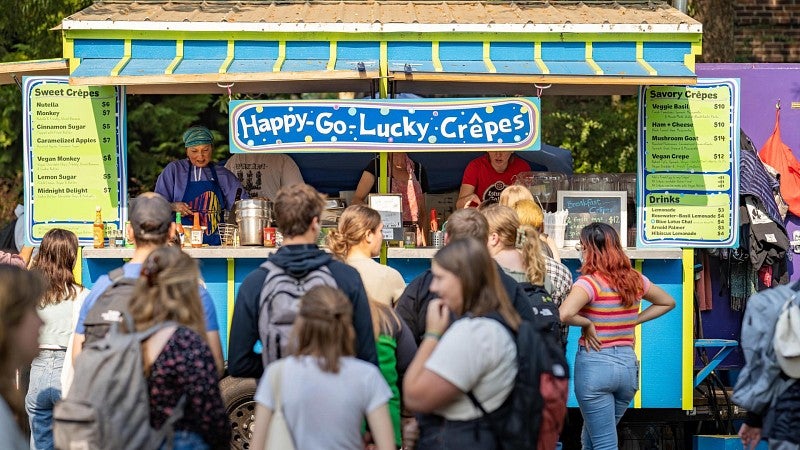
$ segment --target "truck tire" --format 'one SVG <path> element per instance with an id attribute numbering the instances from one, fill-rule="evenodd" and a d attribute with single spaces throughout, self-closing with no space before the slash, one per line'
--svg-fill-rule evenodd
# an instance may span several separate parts
<path id="1" fill-rule="evenodd" d="M 254 398 L 257 384 L 257 380 L 253 378 L 238 378 L 229 376 L 224 378 L 220 382 L 220 387 L 222 399 L 232 427 L 231 449 L 240 450 L 248 450 L 250 447 L 250 441 L 252 437 L 252 428 L 254 424 L 256 404 Z"/>

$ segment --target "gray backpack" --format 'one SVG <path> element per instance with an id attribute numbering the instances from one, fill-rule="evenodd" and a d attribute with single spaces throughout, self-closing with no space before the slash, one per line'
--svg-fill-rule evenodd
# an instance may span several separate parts
<path id="1" fill-rule="evenodd" d="M 745 312 L 741 333 L 741 346 L 744 353 L 745 363 L 734 387 L 732 398 L 733 402 L 749 411 L 763 415 L 774 401 L 794 380 L 785 380 L 780 376 L 781 370 L 776 358 L 773 343 L 776 323 L 784 304 L 800 294 L 787 285 L 781 285 L 754 294 L 749 298 Z"/>
<path id="2" fill-rule="evenodd" d="M 55 447 L 61 450 L 122 450 L 155 449 L 168 437 L 170 444 L 174 425 L 182 417 L 186 397 L 181 398 L 173 413 L 159 431 L 150 427 L 150 409 L 147 383 L 144 376 L 141 343 L 162 328 L 175 324 L 169 321 L 137 333 L 121 333 L 118 324 L 113 324 L 106 337 L 86 345 L 76 361 L 74 379 L 67 396 L 55 405 L 53 415 L 53 428 Z"/>
<path id="3" fill-rule="evenodd" d="M 289 335 L 299 309 L 300 299 L 311 288 L 322 285 L 338 287 L 329 268 L 324 265 L 312 270 L 300 278 L 296 278 L 288 273 L 282 268 L 267 260 L 260 267 L 267 272 L 260 296 L 258 322 L 259 335 L 263 346 L 262 355 L 264 367 L 288 354 Z"/>

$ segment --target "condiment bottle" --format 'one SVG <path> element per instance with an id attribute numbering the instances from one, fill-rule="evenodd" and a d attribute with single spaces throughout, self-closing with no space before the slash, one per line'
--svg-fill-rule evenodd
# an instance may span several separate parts
<path id="1" fill-rule="evenodd" d="M 93 248 L 103 248 L 105 235 L 104 224 L 102 220 L 101 207 L 96 205 L 95 219 L 93 225 Z"/>
<path id="2" fill-rule="evenodd" d="M 178 235 L 180 242 L 181 247 L 185 246 L 185 230 L 182 224 L 182 219 L 181 214 L 180 212 L 176 212 L 176 232 Z"/>
<path id="3" fill-rule="evenodd" d="M 203 241 L 203 231 L 200 225 L 199 216 L 199 212 L 195 212 L 193 218 L 193 224 L 190 237 L 191 247 L 197 248 L 202 247 Z"/>
<path id="4" fill-rule="evenodd" d="M 437 216 L 437 214 L 435 209 L 431 209 L 430 218 L 430 231 L 434 232 L 439 230 L 439 226 Z"/>

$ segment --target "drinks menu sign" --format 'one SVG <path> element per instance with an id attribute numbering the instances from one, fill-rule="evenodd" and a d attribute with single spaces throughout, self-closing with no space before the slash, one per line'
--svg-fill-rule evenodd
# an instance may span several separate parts
<path id="1" fill-rule="evenodd" d="M 25 77 L 23 89 L 25 192 L 26 241 L 37 246 L 46 232 L 54 227 L 63 228 L 74 232 L 82 245 L 92 244 L 92 231 L 96 207 L 100 205 L 105 226 L 118 229 L 125 223 L 122 214 L 127 189 L 124 156 L 124 99 L 119 88 L 112 86 L 69 86 L 67 77 Z"/>
<path id="2" fill-rule="evenodd" d="M 539 150 L 541 146 L 540 127 L 540 100 L 536 98 L 511 98 L 507 99 L 441 99 L 395 100 L 273 101 L 232 101 L 230 107 L 230 148 L 233 153 L 265 152 L 340 151 L 444 151 L 448 150 L 501 151 Z"/>
<path id="3" fill-rule="evenodd" d="M 739 79 L 703 79 L 693 86 L 648 86 L 640 89 L 639 127 L 638 190 L 639 200 L 637 246 L 719 247 L 732 247 L 738 245 L 739 145 Z"/>

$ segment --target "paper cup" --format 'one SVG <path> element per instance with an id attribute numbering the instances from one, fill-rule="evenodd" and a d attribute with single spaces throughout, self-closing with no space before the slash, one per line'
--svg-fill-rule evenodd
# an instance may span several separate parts
<path id="1" fill-rule="evenodd" d="M 553 230 L 552 236 L 558 248 L 564 248 L 566 224 L 555 224 Z"/>

